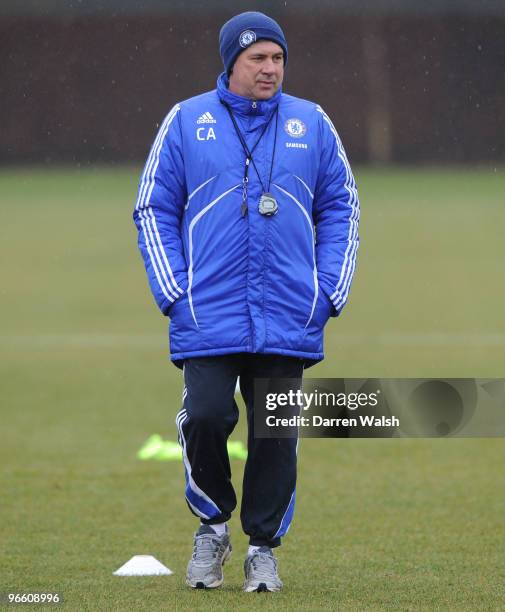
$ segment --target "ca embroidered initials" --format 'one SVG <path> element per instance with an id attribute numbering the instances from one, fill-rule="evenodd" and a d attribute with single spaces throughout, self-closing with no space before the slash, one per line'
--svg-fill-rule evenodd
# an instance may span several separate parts
<path id="1" fill-rule="evenodd" d="M 216 140 L 216 136 L 213 128 L 211 127 L 207 128 L 201 127 L 196 130 L 196 132 L 197 140 L 201 141 Z"/>

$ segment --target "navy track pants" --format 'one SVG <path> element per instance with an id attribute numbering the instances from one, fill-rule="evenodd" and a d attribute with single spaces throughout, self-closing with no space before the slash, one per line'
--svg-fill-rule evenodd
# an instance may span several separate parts
<path id="1" fill-rule="evenodd" d="M 238 421 L 239 411 L 234 398 L 237 379 L 240 375 L 240 387 L 247 409 L 248 431 L 248 456 L 244 471 L 241 519 L 243 530 L 249 536 L 251 545 L 276 547 L 280 545 L 281 537 L 287 532 L 292 519 L 295 501 L 297 440 L 292 438 L 253 438 L 254 378 L 303 378 L 303 360 L 287 356 L 242 353 L 229 355 L 185 359 L 184 364 L 184 376 L 183 405 L 176 419 L 183 454 L 186 482 L 186 500 L 191 511 L 205 524 L 221 523 L 229 519 L 238 502 L 232 485 L 230 464 L 227 449 L 227 440 Z"/>

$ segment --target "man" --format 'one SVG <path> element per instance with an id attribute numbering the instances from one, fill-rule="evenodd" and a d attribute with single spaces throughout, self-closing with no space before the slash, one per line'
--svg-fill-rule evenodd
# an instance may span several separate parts
<path id="1" fill-rule="evenodd" d="M 227 523 L 236 505 L 226 444 L 239 416 L 234 396 L 237 377 L 246 404 L 249 429 L 247 461 L 244 474 L 241 521 L 250 543 L 245 562 L 244 591 L 277 591 L 282 587 L 272 549 L 280 544 L 292 521 L 295 497 L 297 439 L 255 439 L 253 428 L 254 378 L 302 378 L 303 369 L 323 359 L 323 328 L 329 317 L 339 315 L 347 299 L 356 261 L 359 209 L 355 184 L 342 144 L 329 118 L 318 105 L 280 92 L 289 51 L 285 37 L 276 21 L 259 12 L 247 12 L 231 18 L 221 29 L 219 43 L 225 71 L 219 76 L 216 89 L 175 105 L 162 124 L 142 175 L 134 217 L 139 233 L 139 243 L 153 294 L 162 312 L 170 318 L 171 359 L 184 371 L 183 406 L 176 419 L 183 454 L 188 508 L 201 520 L 187 572 L 187 584 L 195 588 L 215 588 L 223 583 L 222 566 L 232 552 Z"/>

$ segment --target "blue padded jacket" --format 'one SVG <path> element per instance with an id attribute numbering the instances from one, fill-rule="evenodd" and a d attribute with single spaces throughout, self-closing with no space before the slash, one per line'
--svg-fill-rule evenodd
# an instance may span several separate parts
<path id="1" fill-rule="evenodd" d="M 170 317 L 170 357 L 178 366 L 185 358 L 243 352 L 279 354 L 303 358 L 307 367 L 323 358 L 323 329 L 329 317 L 339 315 L 347 300 L 355 267 L 358 244 L 359 206 L 355 182 L 341 142 L 332 122 L 318 105 L 278 91 L 270 100 L 254 101 L 231 93 L 224 73 L 218 78 L 217 89 L 176 104 L 162 123 L 143 171 L 134 213 L 139 245 L 153 294 L 161 311 Z M 246 156 L 224 102 L 229 105 L 247 145 L 252 150 L 267 122 L 271 121 L 253 153 L 254 166 L 249 164 L 246 213 L 243 209 L 243 181 Z M 278 213 L 269 217 L 259 213 L 258 204 L 264 188 L 278 201 Z"/>

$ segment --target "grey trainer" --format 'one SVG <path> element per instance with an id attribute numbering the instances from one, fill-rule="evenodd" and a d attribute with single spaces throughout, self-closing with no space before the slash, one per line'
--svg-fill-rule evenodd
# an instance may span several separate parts
<path id="1" fill-rule="evenodd" d="M 221 536 L 217 535 L 210 525 L 201 525 L 197 533 L 195 532 L 193 553 L 187 568 L 186 582 L 190 587 L 201 589 L 219 587 L 223 581 L 223 574 L 222 567 L 226 560 L 230 557 L 232 549 L 228 531 Z"/>
<path id="2" fill-rule="evenodd" d="M 244 564 L 245 579 L 243 589 L 247 592 L 257 592 L 278 591 L 282 588 L 283 584 L 278 575 L 277 566 L 277 561 L 270 548 L 266 546 L 262 546 L 252 554 L 246 557 Z"/>

